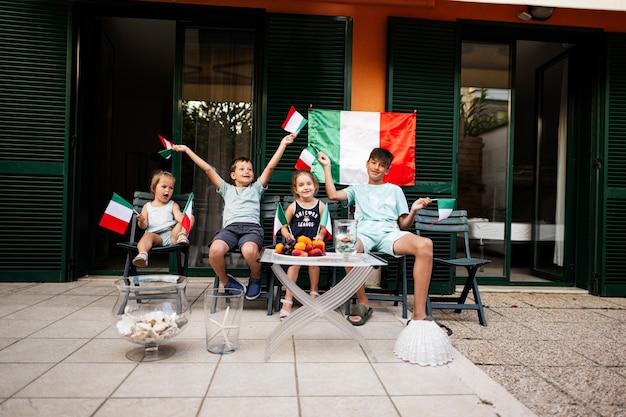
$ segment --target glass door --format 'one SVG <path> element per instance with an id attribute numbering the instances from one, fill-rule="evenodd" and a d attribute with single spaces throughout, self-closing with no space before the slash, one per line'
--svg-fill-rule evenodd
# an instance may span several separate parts
<path id="1" fill-rule="evenodd" d="M 564 54 L 538 68 L 536 77 L 538 103 L 536 123 L 537 133 L 535 183 L 535 205 L 533 217 L 532 250 L 532 268 L 534 274 L 556 281 L 564 280 L 564 267 L 567 263 L 566 248 L 564 244 L 564 237 L 566 218 L 566 201 L 568 153 L 568 68 L 569 60 L 568 55 Z"/>
<path id="2" fill-rule="evenodd" d="M 230 168 L 232 160 L 242 156 L 252 158 L 252 133 L 255 45 L 254 30 L 187 26 L 183 29 L 184 41 L 182 96 L 182 142 L 193 150 L 203 159 L 213 166 L 225 181 L 230 181 Z M 190 267 L 208 267 L 208 245 L 217 231 L 221 229 L 223 201 L 206 175 L 188 158 L 182 158 L 181 167 L 182 190 L 192 189 L 195 196 L 196 223 L 191 238 Z M 245 262 L 234 255 L 227 259 L 227 268 L 244 267 Z"/>
<path id="3" fill-rule="evenodd" d="M 511 47 L 505 43 L 486 43 L 464 41 L 462 45 L 460 106 L 461 110 L 461 124 L 458 153 L 458 187 L 457 208 L 467 210 L 470 221 L 470 234 L 473 256 L 491 259 L 492 263 L 478 271 L 478 276 L 505 277 L 508 266 L 508 243 L 506 238 L 509 194 L 508 180 L 510 143 L 510 129 L 509 118 L 511 103 Z M 460 268 L 457 272 L 461 276 L 465 274 Z"/>

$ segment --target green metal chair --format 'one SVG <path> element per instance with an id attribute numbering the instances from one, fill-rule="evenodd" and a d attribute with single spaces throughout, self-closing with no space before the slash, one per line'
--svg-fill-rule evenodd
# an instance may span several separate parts
<path id="1" fill-rule="evenodd" d="M 429 295 L 427 302 L 427 314 L 432 315 L 432 309 L 454 309 L 457 314 L 464 310 L 476 310 L 481 325 L 488 326 L 476 279 L 476 274 L 479 268 L 492 262 L 492 260 L 472 258 L 469 243 L 469 228 L 466 210 L 454 210 L 446 220 L 438 221 L 439 215 L 438 210 L 419 210 L 415 219 L 416 234 L 425 234 L 431 236 L 442 233 L 451 234 L 455 242 L 457 236 L 462 235 L 464 244 L 465 257 L 459 258 L 434 258 L 433 269 L 438 265 L 446 266 L 456 271 L 456 267 L 464 267 L 469 272 L 460 296 L 435 296 Z M 474 303 L 467 303 L 468 295 L 472 291 Z"/>
<path id="2" fill-rule="evenodd" d="M 132 263 L 132 259 L 138 254 L 137 243 L 142 235 L 141 230 L 137 225 L 137 215 L 133 214 L 131 222 L 131 229 L 129 241 L 117 243 L 117 246 L 121 248 L 127 252 L 123 276 L 128 281 L 128 277 L 137 275 L 137 269 Z M 168 246 L 154 247 L 150 250 L 150 253 L 174 253 L 176 256 L 178 276 L 187 277 L 189 250 L 189 245 L 172 244 Z M 140 212 L 145 204 L 153 200 L 152 194 L 148 192 L 136 191 L 132 203 L 135 211 Z M 174 194 L 171 199 L 178 203 L 183 211 L 190 194 Z"/>

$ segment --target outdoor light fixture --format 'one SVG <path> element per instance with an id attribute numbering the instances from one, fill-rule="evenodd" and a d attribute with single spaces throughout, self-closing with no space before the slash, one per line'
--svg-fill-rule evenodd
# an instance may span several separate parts
<path id="1" fill-rule="evenodd" d="M 554 7 L 532 6 L 527 6 L 527 10 L 518 14 L 518 18 L 525 21 L 531 20 L 544 21 L 548 20 L 552 15 L 555 9 Z"/>

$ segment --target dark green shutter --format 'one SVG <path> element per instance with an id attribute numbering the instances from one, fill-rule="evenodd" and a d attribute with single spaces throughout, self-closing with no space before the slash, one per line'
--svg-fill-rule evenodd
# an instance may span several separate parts
<path id="1" fill-rule="evenodd" d="M 67 203 L 66 180 L 66 159 L 68 76 L 68 47 L 69 3 L 62 1 L 9 0 L 0 2 L 0 113 L 0 141 L 2 148 L 0 159 L 4 198 L 0 210 L 0 281 L 61 281 L 65 279 L 65 243 L 64 222 Z"/>
<path id="2" fill-rule="evenodd" d="M 266 55 L 266 95 L 264 129 L 264 165 L 270 159 L 286 132 L 281 128 L 290 106 L 294 105 L 303 116 L 308 119 L 308 109 L 311 104 L 317 108 L 347 110 L 350 106 L 351 30 L 351 19 L 343 17 L 334 17 L 272 14 L 268 16 L 267 24 Z M 272 178 L 269 194 L 289 195 L 291 176 L 294 171 L 294 165 L 301 151 L 308 143 L 308 128 L 304 127 L 294 144 L 289 146 Z"/>
<path id="3" fill-rule="evenodd" d="M 607 82 L 606 86 L 607 104 L 606 119 L 607 145 L 605 158 L 606 162 L 605 179 L 605 220 L 603 224 L 605 240 L 603 270 L 599 295 L 626 296 L 626 256 L 626 182 L 626 125 L 625 121 L 626 109 L 626 34 L 608 34 L 607 39 Z"/>
<path id="4" fill-rule="evenodd" d="M 456 196 L 456 155 L 458 107 L 457 103 L 458 89 L 455 82 L 457 70 L 456 37 L 456 23 L 390 17 L 388 23 L 388 48 L 389 52 L 388 73 L 388 111 L 407 112 L 417 110 L 416 141 L 416 163 L 415 186 L 404 190 L 410 203 L 420 196 Z M 431 293 L 451 293 L 455 289 L 454 277 L 449 268 L 435 269 L 431 285 Z M 449 257 L 454 250 L 454 242 L 446 238 L 432 236 L 435 247 L 435 256 Z M 409 274 L 412 274 L 412 263 L 409 261 Z"/>

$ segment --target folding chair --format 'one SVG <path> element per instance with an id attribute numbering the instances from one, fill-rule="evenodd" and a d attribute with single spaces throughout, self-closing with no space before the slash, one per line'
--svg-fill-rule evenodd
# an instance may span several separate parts
<path id="1" fill-rule="evenodd" d="M 457 234 L 462 234 L 465 248 L 465 258 L 434 258 L 433 270 L 437 265 L 447 266 L 454 269 L 456 277 L 456 267 L 462 267 L 466 268 L 468 275 L 460 296 L 429 296 L 427 303 L 427 314 L 432 315 L 432 309 L 454 309 L 457 314 L 464 310 L 476 310 L 481 325 L 488 326 L 482 303 L 476 279 L 476 273 L 480 267 L 491 262 L 491 260 L 481 259 L 471 257 L 469 242 L 469 230 L 466 210 L 454 210 L 447 219 L 437 222 L 439 215 L 437 210 L 419 210 L 415 220 L 416 233 L 419 235 L 425 232 L 432 238 L 434 234 L 443 233 L 451 234 L 451 249 L 455 250 Z M 470 290 L 473 292 L 474 303 L 466 304 Z"/>
<path id="2" fill-rule="evenodd" d="M 277 207 L 280 202 L 280 196 L 273 196 L 263 195 L 260 205 L 260 215 L 261 225 L 266 232 L 273 230 L 273 222 Z M 274 297 L 274 277 L 271 271 L 271 266 L 267 266 L 265 275 L 267 287 L 267 291 L 263 291 L 263 285 L 260 297 L 258 298 L 267 300 L 267 315 L 272 315 L 273 311 Z M 235 248 L 228 253 L 233 254 L 241 254 L 240 248 Z M 218 288 L 220 284 L 219 277 L 215 277 L 214 287 Z M 269 246 L 272 242 L 266 238 L 263 246 Z"/>
<path id="3" fill-rule="evenodd" d="M 187 276 L 189 253 L 189 245 L 172 244 L 168 246 L 152 247 L 148 254 L 169 253 L 174 253 L 176 257 L 178 277 L 155 277 L 154 280 L 168 282 L 172 285 L 166 285 L 161 289 L 154 289 L 143 291 L 139 289 L 134 290 L 128 289 L 126 297 L 119 307 L 122 313 L 128 301 L 135 300 L 140 303 L 145 300 L 160 299 L 173 299 L 177 301 L 177 306 L 181 307 L 185 286 L 177 285 L 185 282 Z M 126 256 L 123 279 L 127 286 L 140 286 L 141 282 L 149 286 L 152 279 L 148 278 L 144 279 L 137 274 L 137 268 L 132 264 L 132 260 L 138 253 L 137 244 L 142 234 L 137 224 L 137 215 L 133 214 L 131 221 L 131 229 L 129 241 L 116 244 L 127 252 Z M 148 192 L 136 191 L 132 203 L 135 211 L 140 213 L 145 204 L 153 200 L 152 194 Z M 175 194 L 171 197 L 183 210 L 188 200 L 190 194 Z"/>
<path id="4" fill-rule="evenodd" d="M 138 254 L 137 243 L 142 234 L 137 225 L 137 215 L 133 214 L 131 222 L 131 229 L 129 241 L 117 243 L 117 246 L 127 251 L 123 277 L 127 280 L 128 277 L 137 275 L 137 269 L 132 263 L 132 259 Z M 150 250 L 150 254 L 155 253 L 174 253 L 176 256 L 178 275 L 186 277 L 188 268 L 189 245 L 172 244 L 168 246 L 154 247 Z M 149 192 L 135 191 L 132 203 L 136 212 L 140 212 L 145 204 L 153 200 L 153 196 Z M 190 194 L 174 194 L 171 199 L 178 203 L 183 211 Z"/>

